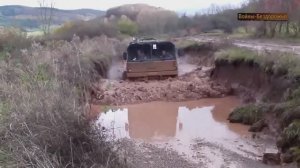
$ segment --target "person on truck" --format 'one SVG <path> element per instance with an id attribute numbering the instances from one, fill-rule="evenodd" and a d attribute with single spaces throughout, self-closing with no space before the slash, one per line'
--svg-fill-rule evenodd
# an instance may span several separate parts
<path id="1" fill-rule="evenodd" d="M 162 52 L 162 59 L 173 59 L 174 58 L 173 55 L 168 52 L 164 50 Z"/>
<path id="2" fill-rule="evenodd" d="M 138 57 L 137 60 L 142 61 L 143 60 L 147 60 L 147 56 L 146 55 L 143 51 L 139 50 L 137 52 Z"/>

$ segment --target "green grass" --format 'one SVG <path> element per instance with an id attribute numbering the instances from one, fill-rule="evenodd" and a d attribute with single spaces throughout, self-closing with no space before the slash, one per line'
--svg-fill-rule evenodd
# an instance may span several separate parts
<path id="1" fill-rule="evenodd" d="M 228 35 L 229 38 L 237 39 L 248 38 L 252 36 L 253 36 L 254 32 L 254 30 L 250 28 L 247 29 L 249 29 L 248 32 L 246 31 L 245 27 L 240 27 L 236 28 L 233 32 L 233 33 Z"/>
<path id="2" fill-rule="evenodd" d="M 190 46 L 199 45 L 199 43 L 194 41 L 195 40 L 190 40 L 187 39 L 183 40 L 179 40 L 175 42 L 176 47 L 179 48 L 185 48 Z"/>
<path id="3" fill-rule="evenodd" d="M 6 167 L 7 159 L 8 161 L 7 155 L 2 151 L 0 151 L 0 167 Z"/>
<path id="4" fill-rule="evenodd" d="M 263 53 L 265 52 L 260 53 L 244 48 L 233 47 L 221 51 L 217 53 L 216 54 L 216 63 L 225 61 L 229 63 L 234 63 L 238 62 L 243 63 L 254 63 L 260 66 L 260 68 L 267 72 L 270 72 L 276 75 L 288 75 L 288 77 L 300 77 L 300 58 L 297 56 L 293 54 L 289 53 L 274 53 L 276 52 L 268 53 Z"/>
<path id="5" fill-rule="evenodd" d="M 7 116 L 8 118 L 10 107 L 10 105 L 8 103 L 8 102 L 3 101 L 1 102 L 0 103 L 0 122 L 2 122 Z"/>
<path id="6" fill-rule="evenodd" d="M 217 53 L 216 54 L 216 61 L 226 60 L 226 61 L 230 63 L 237 62 L 242 62 L 257 61 L 258 57 L 257 53 L 254 52 L 250 50 L 242 48 L 233 47 L 233 48 L 226 49 L 221 51 Z"/>
<path id="7" fill-rule="evenodd" d="M 298 162 L 298 166 L 300 162 L 300 147 L 299 146 L 297 147 L 292 147 L 291 149 L 294 159 L 294 160 Z"/>
<path id="8" fill-rule="evenodd" d="M 286 99 L 290 101 L 300 100 L 300 87 L 296 88 L 296 89 L 292 91 L 290 95 L 288 95 Z"/>
<path id="9" fill-rule="evenodd" d="M 257 122 L 263 118 L 264 113 L 268 112 L 270 108 L 269 106 L 261 104 L 260 105 L 250 104 L 234 109 L 233 111 L 229 116 L 229 121 L 235 123 L 242 123 L 247 125 L 251 125 Z"/>
<path id="10" fill-rule="evenodd" d="M 293 153 L 297 155 L 297 159 L 296 157 L 295 160 L 298 160 L 300 155 L 299 147 L 300 143 L 300 120 L 298 119 L 299 120 L 294 120 L 293 122 L 289 124 L 289 126 L 284 129 L 281 136 L 280 140 L 278 141 L 278 145 L 283 149 L 295 150 L 294 151 Z"/>
<path id="11" fill-rule="evenodd" d="M 283 133 L 287 139 L 288 140 L 294 140 L 298 142 L 300 145 L 300 120 L 296 120 L 294 121 L 286 128 L 285 129 L 283 132 Z"/>

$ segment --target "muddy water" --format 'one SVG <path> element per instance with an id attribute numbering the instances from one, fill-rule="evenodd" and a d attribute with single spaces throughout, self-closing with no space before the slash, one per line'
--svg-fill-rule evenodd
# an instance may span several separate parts
<path id="1" fill-rule="evenodd" d="M 227 118 L 231 110 L 241 103 L 234 97 L 225 97 L 227 98 L 211 99 L 203 99 L 198 101 L 178 102 L 158 102 L 146 103 L 135 105 L 131 105 L 116 107 L 112 108 L 116 110 L 109 109 L 109 107 L 92 108 L 99 111 L 99 117 L 98 121 L 103 127 L 119 129 L 120 135 L 116 132 L 116 137 L 121 138 L 124 134 L 128 134 L 128 137 L 150 141 L 154 141 L 158 139 L 161 139 L 177 137 L 181 139 L 202 138 L 212 139 L 219 138 L 230 135 L 231 136 L 241 136 L 248 135 L 248 127 L 240 124 L 229 124 Z M 105 113 L 100 113 L 104 110 L 108 111 Z M 212 133 L 211 131 L 218 132 L 218 134 Z"/>
<path id="2" fill-rule="evenodd" d="M 120 62 L 113 62 L 109 69 L 108 73 L 107 75 L 108 79 L 117 80 L 122 79 L 122 74 L 125 68 L 124 62 L 122 61 L 118 61 Z"/>
<path id="3" fill-rule="evenodd" d="M 111 65 L 107 74 L 108 79 L 117 80 L 123 79 L 122 78 L 122 74 L 125 68 L 125 63 L 122 61 L 118 61 L 120 62 L 113 62 L 113 64 Z M 189 63 L 188 62 L 186 59 L 181 57 L 182 58 L 178 58 L 178 72 L 179 76 L 181 76 L 188 73 L 195 71 L 198 67 L 197 65 Z"/>
<path id="4" fill-rule="evenodd" d="M 239 100 L 234 97 L 228 97 L 216 99 L 202 99 L 198 101 L 178 102 L 156 102 L 133 105 L 122 106 L 111 109 L 95 106 L 92 108 L 99 113 L 97 124 L 104 128 L 108 131 L 110 138 L 116 139 L 127 138 L 138 140 L 156 145 L 163 148 L 171 148 L 191 160 L 196 162 L 204 159 L 201 156 L 205 155 L 206 162 L 211 164 L 213 167 L 221 165 L 224 160 L 222 153 L 213 154 L 216 150 L 206 145 L 201 146 L 201 144 L 211 144 L 219 149 L 232 152 L 244 157 L 254 159 L 258 159 L 261 152 L 262 148 L 258 149 L 256 144 L 250 140 L 251 135 L 248 131 L 248 127 L 240 124 L 229 124 L 227 118 L 231 110 L 240 104 Z M 201 147 L 199 157 L 199 143 Z M 103 110 L 107 111 L 104 114 Z"/>
<path id="5" fill-rule="evenodd" d="M 198 67 L 197 65 L 189 63 L 186 56 L 184 57 L 182 57 L 178 58 L 178 75 L 181 76 L 188 73 L 195 71 Z"/>

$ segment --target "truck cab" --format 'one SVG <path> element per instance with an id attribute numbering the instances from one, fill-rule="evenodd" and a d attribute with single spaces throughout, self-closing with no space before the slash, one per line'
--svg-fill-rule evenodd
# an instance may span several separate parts
<path id="1" fill-rule="evenodd" d="M 124 52 L 123 57 L 125 61 L 125 69 L 123 77 L 126 79 L 127 78 L 154 77 L 152 76 L 161 77 L 166 76 L 170 76 L 174 77 L 178 75 L 178 69 L 176 53 L 176 49 L 174 44 L 168 41 L 159 41 L 154 39 L 148 40 L 137 40 L 130 43 L 127 49 L 127 52 Z"/>

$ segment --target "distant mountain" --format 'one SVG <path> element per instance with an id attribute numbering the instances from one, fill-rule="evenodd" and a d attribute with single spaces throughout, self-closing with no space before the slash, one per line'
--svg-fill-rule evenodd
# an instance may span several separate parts
<path id="1" fill-rule="evenodd" d="M 39 27 L 41 22 L 40 19 L 41 13 L 41 9 L 43 8 L 35 7 L 30 7 L 14 5 L 10 5 L 8 6 L 0 6 L 0 26 L 17 26 L 26 29 L 34 29 Z M 56 25 L 60 25 L 68 21 L 81 20 L 90 20 L 95 18 L 101 16 L 105 15 L 105 11 L 95 10 L 89 9 L 67 10 L 54 9 L 54 13 L 53 24 Z"/>

